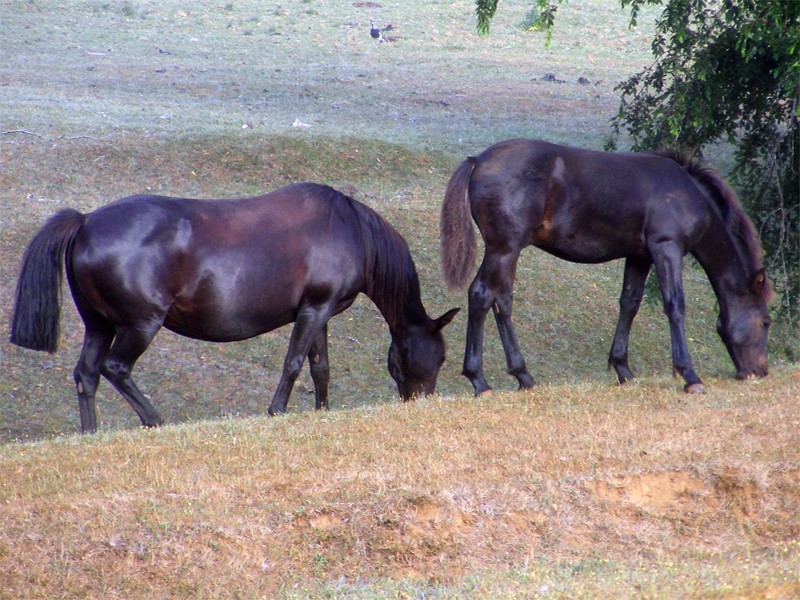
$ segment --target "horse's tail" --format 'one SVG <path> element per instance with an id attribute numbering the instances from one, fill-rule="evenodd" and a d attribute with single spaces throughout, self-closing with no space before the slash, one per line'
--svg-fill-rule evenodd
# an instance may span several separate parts
<path id="1" fill-rule="evenodd" d="M 10 342 L 26 348 L 54 353 L 58 346 L 62 280 L 65 257 L 79 229 L 85 221 L 85 215 L 71 209 L 66 209 L 51 217 L 34 237 L 25 251 L 17 287 L 10 332 Z"/>
<path id="2" fill-rule="evenodd" d="M 475 268 L 477 252 L 477 245 L 473 227 L 468 194 L 468 187 L 476 162 L 475 158 L 469 156 L 454 172 L 447 187 L 440 218 L 441 262 L 445 282 L 450 290 L 462 289 Z"/>

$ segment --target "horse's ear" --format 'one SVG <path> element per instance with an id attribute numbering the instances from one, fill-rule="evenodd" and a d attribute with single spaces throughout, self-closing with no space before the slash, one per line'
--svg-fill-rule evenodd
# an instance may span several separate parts
<path id="1" fill-rule="evenodd" d="M 453 308 L 437 319 L 432 320 L 431 325 L 432 331 L 436 332 L 440 331 L 452 321 L 455 316 L 460 310 L 460 308 Z"/>
<path id="2" fill-rule="evenodd" d="M 755 273 L 752 279 L 750 288 L 752 293 L 759 297 L 763 297 L 767 301 L 771 296 L 771 290 L 765 268 L 761 268 Z"/>

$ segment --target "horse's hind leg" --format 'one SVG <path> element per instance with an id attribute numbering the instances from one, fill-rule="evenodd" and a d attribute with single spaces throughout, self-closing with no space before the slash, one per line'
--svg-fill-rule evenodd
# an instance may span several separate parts
<path id="1" fill-rule="evenodd" d="M 328 409 L 328 386 L 330 377 L 329 368 L 327 338 L 327 323 L 312 344 L 308 355 L 310 372 L 314 384 L 315 396 L 315 410 Z"/>
<path id="2" fill-rule="evenodd" d="M 496 300 L 492 307 L 506 358 L 508 373 L 515 377 L 518 381 L 520 389 L 526 389 L 532 387 L 535 383 L 533 378 L 528 371 L 520 349 L 511 318 L 513 299 L 513 292 L 509 290 L 497 296 Z"/>
<path id="3" fill-rule="evenodd" d="M 82 433 L 96 432 L 98 426 L 95 397 L 100 375 L 100 367 L 108 352 L 114 337 L 114 330 L 110 323 L 98 320 L 86 324 L 86 330 L 81 354 L 73 374 L 77 390 L 81 424 Z"/>
<path id="4" fill-rule="evenodd" d="M 623 384 L 635 377 L 628 365 L 628 351 L 629 337 L 633 321 L 639 309 L 643 296 L 644 288 L 651 264 L 651 262 L 628 258 L 625 263 L 623 286 L 619 301 L 620 312 L 609 356 L 608 366 L 615 369 L 619 383 Z"/>
<path id="5" fill-rule="evenodd" d="M 466 346 L 462 374 L 467 377 L 473 386 L 476 396 L 492 390 L 486 381 L 483 371 L 483 340 L 486 316 L 490 307 L 494 300 L 494 295 L 481 278 L 482 266 L 469 288 L 468 297 L 468 319 L 466 337 Z"/>
<path id="6" fill-rule="evenodd" d="M 159 414 L 136 386 L 131 377 L 132 370 L 137 360 L 147 348 L 160 327 L 160 323 L 149 328 L 145 326 L 118 328 L 115 340 L 101 367 L 101 373 L 129 403 L 139 417 L 143 427 L 155 427 L 161 425 L 162 421 Z"/>
<path id="7" fill-rule="evenodd" d="M 508 372 L 517 378 L 521 388 L 531 387 L 535 382 L 528 371 L 520 350 L 511 319 L 514 276 L 519 252 L 497 253 L 488 248 L 481 265 L 469 289 L 469 308 L 466 349 L 463 373 L 471 382 L 477 395 L 490 390 L 483 373 L 483 339 L 486 315 L 489 309 L 493 309 L 507 362 Z"/>

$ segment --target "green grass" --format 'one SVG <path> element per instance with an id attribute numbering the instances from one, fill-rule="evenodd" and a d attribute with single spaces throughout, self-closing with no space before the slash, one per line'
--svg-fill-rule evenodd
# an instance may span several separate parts
<path id="1" fill-rule="evenodd" d="M 7 85 L 0 88 L 5 130 L 21 128 L 49 136 L 104 136 L 132 132 L 160 137 L 252 131 L 264 136 L 287 134 L 366 139 L 376 136 L 384 141 L 460 153 L 464 147 L 472 151 L 500 139 L 525 132 L 597 146 L 606 121 L 617 109 L 613 84 L 647 61 L 647 27 L 628 31 L 626 13 L 592 1 L 563 10 L 564 22 L 548 50 L 541 35 L 525 34 L 519 26 L 525 2 L 506 3 L 489 38 L 476 38 L 470 4 L 445 5 L 384 2 L 376 9 L 332 2 L 288 3 L 271 12 L 255 1 L 190 8 L 179 2 L 148 4 L 131 14 L 117 3 L 37 3 L 15 0 L 6 5 L 15 25 L 4 39 L 7 59 L 2 68 Z M 364 32 L 370 17 L 395 24 L 396 41 L 378 45 Z M 542 75 L 555 72 L 565 84 L 542 83 Z M 598 85 L 580 86 L 576 80 L 582 75 Z M 296 118 L 312 127 L 292 128 Z"/>
<path id="2" fill-rule="evenodd" d="M 691 267 L 686 274 L 689 347 L 710 394 L 689 399 L 671 375 L 667 321 L 656 304 L 644 306 L 634 325 L 630 360 L 641 381 L 620 389 L 606 367 L 622 277 L 622 265 L 574 266 L 531 249 L 519 262 L 514 319 L 527 362 L 541 386 L 516 394 L 493 325 L 487 328 L 485 367 L 496 396 L 476 400 L 460 372 L 466 324 L 464 310 L 447 330 L 448 356 L 434 398 L 402 406 L 386 369 L 389 331 L 373 304 L 362 298 L 329 326 L 332 411 L 316 415 L 309 375 L 298 379 L 286 419 L 263 419 L 286 351 L 289 328 L 241 343 L 214 346 L 161 332 L 133 373 L 169 425 L 158 431 L 141 431 L 132 409 L 104 382 L 98 393 L 101 434 L 80 438 L 72 372 L 82 341 L 82 326 L 66 290 L 61 347 L 54 356 L 25 351 L 0 338 L 0 597 L 282 596 L 287 597 L 626 597 L 790 597 L 798 594 L 798 369 L 774 357 L 771 377 L 740 384 L 717 334 L 715 298 L 703 274 Z M 0 321 L 8 324 L 24 244 L 48 216 L 66 205 L 87 212 L 125 194 L 151 192 L 208 198 L 249 195 L 303 179 L 331 184 L 378 210 L 407 237 L 420 273 L 425 305 L 433 316 L 466 303 L 465 294 L 446 295 L 439 275 L 438 213 L 446 182 L 457 163 L 501 139 L 525 135 L 599 149 L 618 104 L 613 84 L 648 63 L 648 23 L 633 31 L 614 0 L 583 0 L 562 5 L 552 45 L 521 30 L 530 2 L 504 0 L 488 39 L 474 35 L 473 3 L 291 1 L 269 6 L 249 0 L 213 3 L 14 0 L 4 3 L 0 101 Z M 393 25 L 393 41 L 377 45 L 368 35 L 369 18 Z M 564 83 L 542 80 L 550 72 Z"/>

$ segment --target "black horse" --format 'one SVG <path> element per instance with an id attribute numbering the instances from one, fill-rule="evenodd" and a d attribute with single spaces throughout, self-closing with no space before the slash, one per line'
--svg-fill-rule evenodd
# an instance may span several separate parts
<path id="1" fill-rule="evenodd" d="M 308 355 L 317 409 L 326 408 L 328 383 L 327 320 L 348 308 L 362 291 L 376 304 L 386 321 L 392 338 L 387 365 L 403 400 L 433 392 L 446 349 L 440 330 L 452 320 L 457 308 L 434 320 L 428 317 L 421 301 L 418 276 L 407 244 L 400 234 L 373 210 L 327 186 L 303 182 L 254 198 L 207 201 L 151 196 L 130 196 L 85 215 L 69 208 L 54 215 L 34 237 L 24 255 L 11 328 L 11 342 L 27 348 L 55 352 L 58 340 L 62 267 L 64 263 L 73 299 L 86 327 L 83 348 L 74 372 L 83 432 L 97 430 L 95 394 L 101 373 L 134 408 L 144 426 L 158 426 L 162 419 L 131 379 L 132 368 L 162 326 L 183 336 L 214 342 L 245 340 L 295 321 L 280 381 L 268 410 L 271 415 L 285 412 L 293 385 Z"/>
<path id="2" fill-rule="evenodd" d="M 483 374 L 482 351 L 485 317 L 492 308 L 506 356 L 508 370 L 524 389 L 534 384 L 521 353 L 511 320 L 513 284 L 520 251 L 530 244 L 569 262 L 596 263 L 626 258 L 619 316 L 609 359 L 621 384 L 634 377 L 628 365 L 628 341 L 632 322 L 638 310 L 651 264 L 655 266 L 670 327 L 673 367 L 684 378 L 686 392 L 702 393 L 705 388 L 692 366 L 684 331 L 684 296 L 681 276 L 683 256 L 692 252 L 705 271 L 718 298 L 720 310 L 717 328 L 741 379 L 767 375 L 768 304 L 772 293 L 761 260 L 761 252 L 755 229 L 739 205 L 737 197 L 717 173 L 677 154 L 609 153 L 566 147 L 539 141 L 519 139 L 501 142 L 464 161 L 450 178 L 441 213 L 442 266 L 446 282 L 452 288 L 463 288 L 476 263 L 476 242 L 472 226 L 474 218 L 485 243 L 485 256 L 469 289 L 469 313 L 463 374 L 471 381 L 477 395 L 490 389 Z"/>

